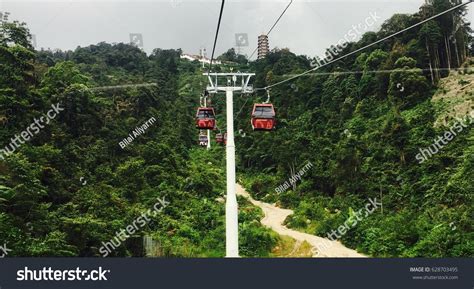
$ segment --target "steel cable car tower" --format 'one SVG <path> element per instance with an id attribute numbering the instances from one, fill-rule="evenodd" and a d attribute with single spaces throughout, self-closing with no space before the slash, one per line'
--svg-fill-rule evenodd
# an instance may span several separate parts
<path id="1" fill-rule="evenodd" d="M 256 74 L 252 73 L 211 73 L 212 69 L 212 63 L 225 1 L 226 0 L 222 0 L 221 9 L 215 38 L 213 51 L 210 63 L 209 72 L 202 74 L 208 77 L 210 85 L 207 86 L 207 91 L 214 94 L 221 92 L 226 92 L 226 109 L 227 133 L 226 156 L 227 191 L 226 202 L 226 257 L 239 257 L 238 240 L 238 208 L 236 196 L 235 144 L 234 140 L 233 111 L 233 91 L 243 93 L 252 93 L 255 91 L 264 90 L 268 93 L 270 88 L 274 87 L 308 74 L 313 71 L 320 68 L 359 52 L 431 20 L 449 12 L 473 2 L 473 0 L 458 5 L 431 17 L 386 37 L 378 40 L 373 43 L 360 48 L 318 67 L 306 71 L 297 75 L 267 86 L 255 89 L 249 85 L 250 78 Z M 271 110 L 265 107 L 270 107 L 271 104 L 255 104 L 252 115 L 256 114 L 255 118 L 260 119 L 267 118 L 273 121 L 267 121 L 270 125 L 262 127 L 257 127 L 258 129 L 269 130 L 273 129 L 275 125 L 275 113 L 272 105 Z M 287 7 L 271 29 L 270 32 L 278 22 L 293 1 L 291 0 Z M 225 86 L 219 85 L 219 81 L 223 78 L 227 79 L 227 83 Z M 240 77 L 241 85 L 236 85 Z"/>
<path id="2" fill-rule="evenodd" d="M 239 257 L 238 236 L 238 207 L 236 195 L 236 178 L 235 155 L 234 125 L 233 96 L 234 92 L 239 92 L 243 94 L 253 93 L 254 89 L 249 83 L 250 79 L 256 73 L 240 73 L 242 72 L 233 73 L 216 73 L 212 73 L 212 68 L 213 60 L 225 3 L 225 0 L 222 0 L 215 38 L 208 73 L 203 73 L 203 75 L 208 77 L 209 83 L 206 90 L 209 94 L 216 94 L 220 92 L 226 92 L 226 111 L 227 133 L 224 134 L 224 143 L 226 146 L 226 181 L 227 185 L 226 204 L 226 257 Z M 263 127 L 259 125 L 260 130 L 272 130 L 275 126 L 275 113 L 272 104 L 256 105 L 261 111 L 261 116 L 255 116 L 251 123 L 258 122 L 269 124 Z M 293 1 L 290 2 L 270 30 L 268 34 L 271 32 Z M 270 117 L 266 116 L 268 108 L 271 108 Z M 221 85 L 223 80 L 225 80 L 225 85 Z M 263 121 L 262 118 L 270 118 Z M 254 115 L 256 110 L 254 106 Z"/>
<path id="3" fill-rule="evenodd" d="M 204 73 L 203 75 L 207 76 L 210 84 L 206 87 L 208 92 L 214 94 L 221 92 L 226 92 L 226 116 L 227 132 L 226 155 L 226 180 L 227 184 L 226 205 L 226 257 L 239 257 L 238 238 L 238 208 L 236 194 L 236 179 L 235 156 L 234 125 L 233 98 L 234 92 L 247 93 L 253 93 L 253 87 L 249 84 L 250 78 L 256 73 L 237 73 Z M 226 85 L 219 84 L 219 80 L 222 81 L 226 79 Z M 240 79 L 240 85 L 237 84 Z"/>

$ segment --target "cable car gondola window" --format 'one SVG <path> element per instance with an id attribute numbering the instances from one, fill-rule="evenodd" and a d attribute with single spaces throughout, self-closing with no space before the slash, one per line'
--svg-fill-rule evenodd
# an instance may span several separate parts
<path id="1" fill-rule="evenodd" d="M 198 114 L 198 118 L 201 119 L 215 119 L 214 114 L 212 110 L 207 110 L 201 109 Z"/>
<path id="2" fill-rule="evenodd" d="M 270 118 L 274 117 L 274 115 L 272 107 L 268 106 L 257 106 L 255 109 L 254 116 L 260 118 Z"/>

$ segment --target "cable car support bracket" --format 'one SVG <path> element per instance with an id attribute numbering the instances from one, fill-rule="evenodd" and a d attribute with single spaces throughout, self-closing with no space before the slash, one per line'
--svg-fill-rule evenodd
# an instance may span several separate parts
<path id="1" fill-rule="evenodd" d="M 203 75 L 207 76 L 209 81 L 209 85 L 208 85 L 206 90 L 210 93 L 214 94 L 219 92 L 228 91 L 230 86 L 232 89 L 232 91 L 239 91 L 245 94 L 253 93 L 253 86 L 249 85 L 250 79 L 253 76 L 255 76 L 255 73 L 242 73 L 238 72 L 236 73 L 203 73 Z M 228 82 L 224 84 L 226 85 L 219 84 L 219 80 L 222 78 L 226 78 Z M 237 84 L 240 79 L 241 86 L 238 86 Z"/>

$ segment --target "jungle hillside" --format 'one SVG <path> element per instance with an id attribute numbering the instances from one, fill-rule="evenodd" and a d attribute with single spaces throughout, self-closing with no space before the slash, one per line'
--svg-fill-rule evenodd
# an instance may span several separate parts
<path id="1" fill-rule="evenodd" d="M 9 257 L 102 257 L 105 244 L 120 240 L 106 257 L 223 257 L 225 253 L 225 147 L 216 143 L 214 134 L 225 131 L 225 97 L 211 96 L 219 130 L 212 132 L 212 149 L 200 147 L 194 118 L 207 82 L 202 64 L 182 58 L 182 49 L 157 49 L 148 54 L 132 44 L 102 42 L 73 50 L 38 50 L 33 47 L 28 26 L 10 15 L 0 25 L 0 243 L 8 244 Z M 238 180 L 253 199 L 295 211 L 283 221 L 286 227 L 326 239 L 374 199 L 381 205 L 336 239 L 345 246 L 369 257 L 474 257 L 473 209 L 474 175 L 474 43 L 471 23 L 466 19 L 467 5 L 389 39 L 279 86 L 236 97 L 234 107 Z M 260 223 L 265 213 L 246 198 L 239 196 L 239 236 L 241 257 L 311 257 L 311 248 L 274 231 Z M 255 87 L 265 87 L 311 69 L 318 58 L 295 54 L 286 48 L 275 48 L 263 59 L 251 60 L 231 49 L 217 58 L 222 63 L 214 65 L 215 72 L 250 71 L 257 73 L 251 84 Z M 380 31 L 364 33 L 359 41 L 347 43 L 339 55 L 346 55 L 456 5 L 461 1 L 434 0 L 414 14 L 395 14 L 381 25 Z M 265 102 L 269 96 L 276 110 L 277 128 L 270 132 L 251 131 L 250 115 L 253 104 Z M 135 223 L 134 233 L 123 237 L 120 232 Z M 328 47 L 327 56 L 333 52 L 335 47 Z"/>

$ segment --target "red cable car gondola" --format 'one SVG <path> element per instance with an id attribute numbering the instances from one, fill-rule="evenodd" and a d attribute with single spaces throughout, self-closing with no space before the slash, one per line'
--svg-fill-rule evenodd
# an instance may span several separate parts
<path id="1" fill-rule="evenodd" d="M 251 121 L 252 127 L 254 131 L 268 131 L 273 130 L 276 126 L 276 120 L 275 116 L 276 116 L 273 104 L 268 103 L 262 103 L 260 104 L 254 104 L 254 105 L 251 117 Z"/>
<path id="2" fill-rule="evenodd" d="M 207 135 L 199 135 L 199 145 L 204 147 L 208 145 L 208 140 Z"/>
<path id="3" fill-rule="evenodd" d="M 201 107 L 197 109 L 196 118 L 196 128 L 201 129 L 209 129 L 214 130 L 216 126 L 215 113 L 213 108 L 207 107 Z"/>
<path id="4" fill-rule="evenodd" d="M 224 137 L 222 133 L 218 133 L 217 135 L 216 133 L 216 142 L 219 144 L 223 144 L 224 142 Z"/>

